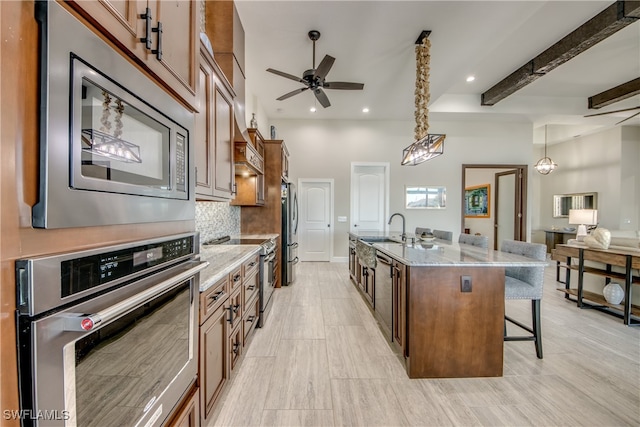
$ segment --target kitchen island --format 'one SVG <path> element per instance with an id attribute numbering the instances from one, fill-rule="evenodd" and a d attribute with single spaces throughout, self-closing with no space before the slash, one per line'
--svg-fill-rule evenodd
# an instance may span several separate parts
<path id="1" fill-rule="evenodd" d="M 391 236 L 350 233 L 350 242 L 357 240 L 366 241 L 377 253 L 378 261 L 366 277 L 374 277 L 374 302 L 372 308 L 383 330 L 404 361 L 409 378 L 501 377 L 503 370 L 504 308 L 505 267 L 542 267 L 547 263 L 508 253 L 440 240 L 424 241 L 410 238 L 404 243 Z M 391 308 L 389 317 L 384 315 L 388 304 Z M 385 317 L 390 318 L 390 324 L 386 324 Z"/>

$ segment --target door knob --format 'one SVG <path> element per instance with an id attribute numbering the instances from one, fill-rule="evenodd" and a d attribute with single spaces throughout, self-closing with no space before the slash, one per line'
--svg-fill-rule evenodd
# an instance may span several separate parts
<path id="1" fill-rule="evenodd" d="M 330 227 L 330 224 L 327 224 L 327 227 Z"/>

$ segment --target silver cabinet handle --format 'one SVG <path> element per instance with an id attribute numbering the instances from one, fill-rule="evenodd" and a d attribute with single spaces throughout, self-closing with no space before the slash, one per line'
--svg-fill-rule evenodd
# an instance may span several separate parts
<path id="1" fill-rule="evenodd" d="M 209 263 L 205 261 L 202 262 L 194 261 L 197 265 L 162 282 L 148 289 L 122 301 L 110 307 L 93 314 L 88 315 L 70 314 L 64 316 L 64 329 L 67 331 L 75 331 L 82 332 L 91 331 L 116 319 L 142 304 L 151 300 L 183 282 L 207 267 Z"/>

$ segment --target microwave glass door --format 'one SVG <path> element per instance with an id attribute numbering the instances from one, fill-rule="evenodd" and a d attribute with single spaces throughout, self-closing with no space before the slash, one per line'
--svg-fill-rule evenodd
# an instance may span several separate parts
<path id="1" fill-rule="evenodd" d="M 84 177 L 166 189 L 170 189 L 170 163 L 169 159 L 170 139 L 170 129 L 86 78 L 82 78 L 81 160 L 81 172 Z"/>
<path id="2" fill-rule="evenodd" d="M 101 73 L 78 57 L 72 56 L 73 83 L 72 87 L 73 111 L 70 122 L 72 149 L 71 179 L 70 187 L 76 189 L 169 198 L 188 199 L 187 182 L 187 132 L 181 127 L 135 95 Z"/>

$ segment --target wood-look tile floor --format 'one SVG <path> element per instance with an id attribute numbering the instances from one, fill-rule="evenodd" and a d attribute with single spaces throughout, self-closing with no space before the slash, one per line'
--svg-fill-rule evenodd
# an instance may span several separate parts
<path id="1" fill-rule="evenodd" d="M 342 263 L 300 263 L 296 283 L 275 291 L 271 315 L 264 328 L 256 330 L 242 361 L 219 404 L 212 426 L 448 426 L 522 426 L 526 425 L 547 426 L 640 426 L 640 328 L 625 327 L 620 319 L 592 310 L 581 310 L 556 290 L 555 267 L 547 267 L 542 312 L 544 360 L 536 359 L 533 342 L 506 342 L 504 348 L 504 376 L 499 378 L 446 379 L 411 380 L 407 377 L 402 365 L 387 344 L 366 304 L 350 281 L 347 265 Z M 527 323 L 530 318 L 530 301 L 507 301 L 507 314 Z"/>

